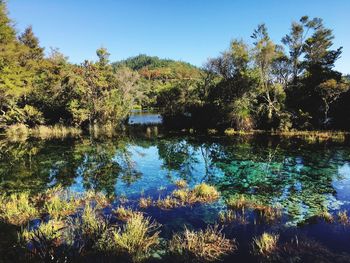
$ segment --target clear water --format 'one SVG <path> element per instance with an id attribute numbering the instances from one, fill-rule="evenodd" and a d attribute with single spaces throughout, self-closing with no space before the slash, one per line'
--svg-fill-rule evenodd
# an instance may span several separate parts
<path id="1" fill-rule="evenodd" d="M 187 180 L 191 186 L 204 182 L 215 185 L 222 195 L 221 201 L 208 205 L 196 205 L 190 208 L 179 208 L 166 211 L 151 207 L 145 212 L 163 224 L 162 235 L 169 236 L 175 231 L 181 230 L 184 225 L 195 228 L 202 228 L 217 221 L 219 211 L 225 209 L 224 200 L 235 193 L 247 194 L 256 196 L 268 204 L 280 204 L 283 208 L 284 216 L 279 224 L 254 224 L 254 215 L 248 215 L 248 223 L 244 225 L 236 224 L 224 229 L 226 236 L 236 238 L 241 245 L 239 257 L 249 258 L 248 249 L 252 237 L 260 234 L 264 231 L 277 231 L 281 233 L 281 237 L 287 239 L 296 235 L 317 241 L 335 253 L 350 252 L 350 227 L 334 223 L 327 223 L 315 216 L 322 211 L 328 211 L 335 216 L 339 210 L 350 210 L 350 146 L 346 143 L 341 144 L 319 143 L 311 144 L 298 140 L 264 136 L 223 138 L 219 137 L 180 136 L 160 135 L 151 137 L 146 131 L 145 136 L 139 134 L 110 139 L 94 139 L 87 137 L 76 139 L 41 141 L 10 142 L 2 140 L 0 146 L 0 191 L 6 193 L 24 191 L 39 192 L 51 186 L 60 184 L 75 191 L 82 192 L 92 188 L 104 192 L 110 196 L 127 196 L 130 206 L 136 205 L 138 198 L 142 195 L 156 199 L 174 190 L 174 181 L 180 178 Z"/>

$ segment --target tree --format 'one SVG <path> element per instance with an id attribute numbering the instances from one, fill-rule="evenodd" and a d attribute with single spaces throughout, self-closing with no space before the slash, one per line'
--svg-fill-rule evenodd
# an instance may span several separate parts
<path id="1" fill-rule="evenodd" d="M 25 29 L 25 30 L 19 37 L 19 41 L 27 47 L 29 48 L 28 54 L 25 59 L 39 60 L 43 59 L 44 55 L 44 48 L 40 47 L 38 38 L 34 35 L 33 31 L 31 26 Z"/>
<path id="2" fill-rule="evenodd" d="M 333 79 L 329 79 L 319 85 L 319 89 L 322 100 L 324 104 L 324 122 L 323 122 L 326 127 L 329 122 L 329 118 L 328 114 L 330 107 L 335 101 L 339 99 L 340 95 L 348 90 L 350 88 L 344 83 L 340 83 Z"/>
<path id="3" fill-rule="evenodd" d="M 260 102 L 259 111 L 262 112 L 267 112 L 267 119 L 268 123 L 271 123 L 274 114 L 278 116 L 280 115 L 285 97 L 285 93 L 282 85 L 274 81 L 273 70 L 273 66 L 277 59 L 281 57 L 281 50 L 273 43 L 268 34 L 266 26 L 264 24 L 260 24 L 256 29 L 251 37 L 255 40 L 254 45 L 254 60 L 257 71 L 259 75 L 258 93 L 262 99 Z"/>

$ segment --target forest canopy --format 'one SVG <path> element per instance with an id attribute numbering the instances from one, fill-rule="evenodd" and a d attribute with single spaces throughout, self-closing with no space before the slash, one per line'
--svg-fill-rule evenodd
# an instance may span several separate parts
<path id="1" fill-rule="evenodd" d="M 334 64 L 341 55 L 342 48 L 333 46 L 334 36 L 332 30 L 325 27 L 322 19 L 305 16 L 294 22 L 279 43 L 275 43 L 270 37 L 265 24 L 258 25 L 252 34 L 253 45 L 239 39 L 232 40 L 228 49 L 215 58 L 211 58 L 201 69 L 188 63 L 144 55 L 139 55 L 122 61 L 111 63 L 108 50 L 102 47 L 96 50 L 96 61 L 85 60 L 80 64 L 71 64 L 67 57 L 56 49 L 45 52 L 31 26 L 18 35 L 11 19 L 8 15 L 5 2 L 0 0 L 0 129 L 5 129 L 15 124 L 22 124 L 28 127 L 59 124 L 80 127 L 88 127 L 92 125 L 111 125 L 117 128 L 126 121 L 132 109 L 136 107 L 142 108 L 157 107 L 163 116 L 164 124 L 173 128 L 186 128 L 205 129 L 209 128 L 246 130 L 259 129 L 267 130 L 314 129 L 350 129 L 350 105 L 349 76 L 344 76 L 334 69 Z"/>

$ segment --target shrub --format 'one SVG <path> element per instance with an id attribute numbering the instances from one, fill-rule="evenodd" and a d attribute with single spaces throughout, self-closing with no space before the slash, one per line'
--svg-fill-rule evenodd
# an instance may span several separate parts
<path id="1" fill-rule="evenodd" d="M 235 240 L 226 239 L 217 226 L 209 227 L 205 230 L 196 231 L 192 231 L 186 228 L 184 232 L 180 234 L 175 234 L 169 243 L 169 249 L 170 253 L 175 255 L 181 258 L 186 261 L 191 261 L 195 260 L 200 262 L 211 261 L 216 261 L 221 259 L 225 255 L 233 252 L 237 248 Z"/>

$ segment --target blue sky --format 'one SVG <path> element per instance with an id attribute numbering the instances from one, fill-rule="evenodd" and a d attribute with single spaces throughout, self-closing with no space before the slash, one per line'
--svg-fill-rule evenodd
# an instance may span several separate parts
<path id="1" fill-rule="evenodd" d="M 199 66 L 203 65 L 209 57 L 214 57 L 227 48 L 231 39 L 238 38 L 250 41 L 250 36 L 256 25 L 263 22 L 267 24 L 272 39 L 277 42 L 287 33 L 293 20 L 297 20 L 304 15 L 315 16 L 323 18 L 326 26 L 332 28 L 336 37 L 334 47 L 343 46 L 342 58 L 336 63 L 336 69 L 344 73 L 350 73 L 350 0 L 344 0 L 244 0 L 112 0 L 8 0 L 8 7 L 10 16 L 16 23 L 16 28 L 20 31 L 31 24 L 43 47 L 57 47 L 75 63 L 79 63 L 86 59 L 95 60 L 95 49 L 104 46 L 110 51 L 112 61 L 119 60 L 142 53 L 161 57 L 186 61 Z"/>

